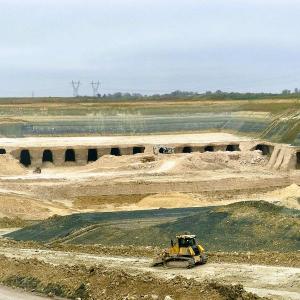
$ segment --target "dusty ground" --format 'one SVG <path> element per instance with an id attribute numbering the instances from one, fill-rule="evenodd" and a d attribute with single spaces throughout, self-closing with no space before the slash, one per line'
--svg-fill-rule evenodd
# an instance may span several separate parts
<path id="1" fill-rule="evenodd" d="M 109 246 L 101 244 L 91 244 L 81 245 L 58 243 L 59 242 L 49 243 L 41 243 L 30 241 L 18 241 L 10 240 L 6 238 L 2 238 L 0 241 L 0 248 L 43 250 L 49 250 L 65 252 L 82 253 L 104 256 L 113 256 L 117 252 L 119 256 L 126 257 L 153 258 L 160 254 L 164 250 L 161 247 L 124 245 L 121 244 L 117 246 Z M 285 267 L 300 268 L 300 251 L 278 252 L 265 251 L 259 250 L 261 251 L 233 252 L 223 252 L 219 251 L 215 252 L 208 252 L 209 258 L 209 262 L 218 263 L 226 262 L 227 263 L 236 263 L 256 265 L 272 266 Z"/>
<path id="2" fill-rule="evenodd" d="M 291 208 L 299 208 L 299 187 L 295 184 L 300 184 L 300 171 L 279 172 L 265 168 L 269 158 L 261 155 L 260 151 L 246 152 L 220 152 L 164 155 L 157 156 L 142 154 L 118 157 L 108 155 L 102 157 L 97 161 L 84 166 L 56 167 L 43 168 L 42 174 L 34 174 L 31 169 L 22 168 L 15 160 L 13 165 L 16 170 L 16 175 L 13 168 L 4 168 L 0 177 L 0 216 L 19 217 L 26 219 L 42 219 L 54 214 L 63 215 L 78 212 L 144 209 L 162 207 L 178 207 L 220 205 L 242 200 L 265 200 L 285 205 Z M 8 156 L 6 162 L 3 156 L 0 161 L 0 166 L 10 164 L 12 159 Z"/>
<path id="3" fill-rule="evenodd" d="M 36 144 L 39 147 L 63 147 L 80 145 L 79 146 L 93 145 L 97 146 L 110 145 L 143 144 L 151 144 L 155 145 L 160 144 L 164 144 L 167 140 L 169 144 L 186 143 L 199 143 L 222 142 L 232 142 L 247 141 L 251 139 L 244 137 L 239 137 L 235 135 L 227 133 L 195 133 L 191 134 L 179 134 L 157 135 L 126 136 L 108 136 L 86 137 L 37 137 L 15 138 L 0 138 L 1 147 L 31 147 Z"/>
<path id="4" fill-rule="evenodd" d="M 177 276 L 171 279 L 167 278 L 158 277 L 148 272 L 143 272 L 136 274 L 117 268 L 100 264 L 89 266 L 73 264 L 60 264 L 46 263 L 37 259 L 19 259 L 13 258 L 7 259 L 1 255 L 0 264 L 0 278 L 1 282 L 7 285 L 45 294 L 52 297 L 55 295 L 60 297 L 73 299 L 92 300 L 130 299 L 131 300 L 143 299 L 162 300 L 182 300 L 187 299 L 196 300 L 200 299 L 221 300 L 235 299 L 244 300 L 254 300 L 263 299 L 256 295 L 245 291 L 241 285 L 229 285 L 211 281 L 200 282 L 193 279 L 188 279 L 182 276 Z"/>
<path id="5" fill-rule="evenodd" d="M 50 297 L 40 296 L 35 295 L 29 292 L 27 292 L 27 293 L 20 289 L 10 288 L 4 286 L 0 286 L 0 299 L 3 300 L 40 300 L 51 299 Z"/>
<path id="6" fill-rule="evenodd" d="M 300 295 L 300 268 L 273 266 L 252 265 L 246 264 L 224 263 L 209 263 L 205 265 L 191 269 L 176 269 L 154 268 L 150 267 L 151 259 L 138 257 L 108 256 L 95 255 L 84 253 L 76 253 L 48 250 L 6 248 L 0 247 L 0 254 L 4 255 L 9 258 L 28 259 L 36 259 L 48 263 L 58 265 L 78 265 L 82 264 L 88 267 L 94 267 L 98 265 L 102 265 L 112 270 L 117 269 L 122 272 L 122 271 L 134 276 L 141 276 L 141 274 L 150 274 L 155 277 L 163 280 L 176 278 L 176 276 L 181 276 L 189 279 L 193 279 L 201 283 L 213 280 L 223 284 L 242 284 L 247 291 L 253 292 L 261 296 L 269 296 L 273 299 L 299 299 Z"/>
<path id="7" fill-rule="evenodd" d="M 18 217 L 29 220 L 46 218 L 54 214 L 62 215 L 79 212 L 146 209 L 164 207 L 182 207 L 220 205 L 245 200 L 265 200 L 299 210 L 300 187 L 300 170 L 285 172 L 266 169 L 268 157 L 263 156 L 259 151 L 227 153 L 223 152 L 164 155 L 155 156 L 146 154 L 117 157 L 107 155 L 102 157 L 96 162 L 83 166 L 56 167 L 50 166 L 43 168 L 41 174 L 34 174 L 33 170 L 21 167 L 18 162 L 7 155 L 0 158 L 0 217 Z M 112 253 L 83 253 L 78 253 L 79 249 L 47 249 L 39 250 L 35 247 L 25 249 L 9 245 L 0 247 L 0 253 L 10 258 L 27 259 L 36 258 L 45 262 L 61 266 L 63 274 L 73 274 L 74 269 L 63 269 L 63 264 L 75 265 L 77 272 L 80 264 L 90 267 L 98 264 L 106 267 L 110 270 L 120 270 L 136 277 L 147 275 L 155 283 L 152 287 L 161 288 L 159 281 L 171 279 L 178 275 L 182 276 L 186 279 L 194 279 L 200 286 L 192 290 L 192 297 L 207 287 L 201 285 L 205 280 L 216 280 L 221 284 L 241 283 L 247 291 L 254 292 L 261 296 L 270 296 L 274 299 L 300 299 L 300 274 L 297 254 L 292 254 L 287 258 L 281 254 L 270 254 L 268 259 L 262 253 L 261 257 L 246 253 L 237 255 L 211 254 L 210 264 L 190 270 L 153 269 L 149 267 L 150 257 L 133 257 L 130 251 L 126 254 L 119 249 Z M 191 135 L 186 141 L 208 141 L 212 139 L 227 140 L 222 133 L 214 135 Z M 228 299 L 212 288 L 208 294 L 203 294 L 204 299 Z M 26 277 L 30 275 L 31 263 L 24 269 L 20 268 L 23 262 L 17 263 L 14 270 L 16 274 L 22 269 Z M 164 296 L 170 293 L 175 284 L 170 284 L 167 290 L 157 290 Z M 151 135 L 146 141 L 156 143 L 162 141 Z M 177 142 L 177 137 L 168 136 L 168 142 Z M 23 139 L 25 144 L 31 144 L 35 138 Z M 78 143 L 88 143 L 90 139 L 78 139 Z M 99 143 L 111 143 L 112 140 L 99 139 Z M 143 282 L 143 278 L 131 285 L 135 287 Z M 56 277 L 50 266 L 48 270 L 52 278 Z M 109 289 L 115 289 L 114 284 L 108 282 Z M 80 285 L 81 276 L 76 279 L 76 284 Z M 40 277 L 46 271 L 41 267 Z M 64 282 L 61 276 L 60 285 Z M 66 138 L 65 145 L 70 142 Z M 50 142 L 45 140 L 45 146 Z M 8 270 L 10 265 L 5 265 Z"/>

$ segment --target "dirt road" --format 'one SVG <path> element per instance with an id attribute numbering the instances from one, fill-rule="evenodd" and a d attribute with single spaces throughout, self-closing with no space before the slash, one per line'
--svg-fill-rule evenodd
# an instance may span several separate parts
<path id="1" fill-rule="evenodd" d="M 94 145 L 100 146 L 109 144 L 112 145 L 143 143 L 148 144 L 164 144 L 166 140 L 170 143 L 198 143 L 221 142 L 231 142 L 248 141 L 252 139 L 245 137 L 240 137 L 234 134 L 215 132 L 217 133 L 204 133 L 182 134 L 154 135 L 126 136 L 100 136 L 92 137 L 94 136 L 86 137 L 37 137 L 15 138 L 2 138 L 0 139 L 2 147 L 43 147 L 55 146 L 64 147 L 77 145 L 82 146 L 93 144 Z"/>
<path id="2" fill-rule="evenodd" d="M 37 300 L 54 299 L 52 298 L 37 296 L 31 293 L 28 293 L 18 289 L 14 289 L 6 287 L 0 286 L 0 300 Z"/>
<path id="3" fill-rule="evenodd" d="M 0 253 L 8 257 L 23 258 L 35 258 L 51 264 L 66 264 L 70 265 L 79 264 L 84 264 L 88 266 L 100 264 L 110 267 L 126 270 L 126 272 L 133 274 L 148 272 L 154 273 L 156 276 L 164 278 L 172 278 L 179 275 L 189 278 L 193 278 L 200 281 L 207 280 L 215 280 L 226 283 L 234 284 L 239 283 L 243 284 L 246 290 L 253 292 L 261 296 L 268 296 L 274 299 L 280 299 L 293 300 L 300 299 L 300 268 L 238 264 L 226 263 L 222 264 L 212 263 L 192 269 L 176 269 L 154 268 L 149 267 L 151 260 L 147 258 L 109 256 L 94 255 L 83 253 L 74 253 L 58 251 L 27 249 L 5 248 L 0 248 Z"/>

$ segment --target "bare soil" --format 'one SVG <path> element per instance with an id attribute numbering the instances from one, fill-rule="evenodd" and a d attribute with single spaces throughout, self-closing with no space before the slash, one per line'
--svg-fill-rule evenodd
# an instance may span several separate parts
<path id="1" fill-rule="evenodd" d="M 163 248 L 150 246 L 136 246 L 126 245 L 110 246 L 99 244 L 83 245 L 65 244 L 56 242 L 48 244 L 29 241 L 16 241 L 3 238 L 4 239 L 0 239 L 0 248 L 33 249 L 50 250 L 68 252 L 93 254 L 103 256 L 114 256 L 117 252 L 119 256 L 126 257 L 134 257 L 144 258 L 146 257 L 151 259 L 160 254 L 163 250 Z M 300 268 L 300 251 L 279 252 L 273 251 L 264 251 L 233 252 L 208 252 L 210 262 L 220 263 L 224 262 L 231 263 L 238 263 L 255 265 L 276 266 Z"/>
<path id="2" fill-rule="evenodd" d="M 218 151 L 213 153 L 200 153 L 165 155 L 152 156 L 150 160 L 148 155 L 144 154 L 116 157 L 108 155 L 102 157 L 95 162 L 84 166 L 44 167 L 41 174 L 34 174 L 31 169 L 26 169 L 24 174 L 0 175 L 0 216 L 19 217 L 26 219 L 43 219 L 55 214 L 64 215 L 79 212 L 124 210 L 134 210 L 164 207 L 176 207 L 221 205 L 243 200 L 266 200 L 293 208 L 299 208 L 298 200 L 299 196 L 300 171 L 282 172 L 266 169 L 268 158 L 264 156 L 258 151 L 233 152 L 231 153 Z M 288 190 L 280 190 L 291 185 Z M 24 168 L 18 166 L 23 172 Z"/>
<path id="3" fill-rule="evenodd" d="M 37 295 L 31 292 L 25 292 L 24 290 L 13 287 L 14 288 L 4 286 L 0 286 L 0 290 L 1 300 L 43 300 L 51 298 L 49 297 L 46 298 L 45 296 Z"/>
<path id="4" fill-rule="evenodd" d="M 269 296 L 273 299 L 298 299 L 300 294 L 300 268 L 229 263 L 217 263 L 209 262 L 208 264 L 191 269 L 174 269 L 154 268 L 150 267 L 151 259 L 138 257 L 106 256 L 58 251 L 1 247 L 0 253 L 11 259 L 1 259 L 0 263 L 5 264 L 16 262 L 16 269 L 7 265 L 2 265 L 2 279 L 4 272 L 6 278 L 15 274 L 34 277 L 42 281 L 45 286 L 50 279 L 58 281 L 60 285 L 71 286 L 73 291 L 89 279 L 96 280 L 95 290 L 92 281 L 88 280 L 92 287 L 91 292 L 94 296 L 114 292 L 118 294 L 119 298 L 111 294 L 106 299 L 122 299 L 119 295 L 125 296 L 132 293 L 138 296 L 154 293 L 164 298 L 167 294 L 177 299 L 192 299 L 199 299 L 203 295 L 204 299 L 256 299 L 248 295 L 244 298 L 240 294 L 230 298 L 226 294 L 224 298 L 215 290 L 211 291 L 212 287 L 234 284 L 242 284 L 248 292 L 254 290 L 261 296 Z M 74 269 L 81 274 L 80 280 L 74 275 Z M 24 258 L 30 261 L 25 261 L 25 274 L 22 266 Z M 61 274 L 66 270 L 66 265 L 73 267 L 68 269 L 68 273 Z M 49 263 L 57 266 L 52 271 Z M 113 283 L 106 281 L 113 277 Z M 91 273 L 98 275 L 90 278 Z M 34 262 L 34 268 L 28 267 Z M 83 269 L 78 265 L 85 265 Z M 210 283 L 213 281 L 218 283 Z"/>
<path id="5" fill-rule="evenodd" d="M 137 274 L 133 274 L 123 269 L 118 269 L 114 267 L 108 267 L 100 264 L 87 266 L 72 264 L 58 264 L 46 263 L 38 259 L 17 259 L 13 258 L 9 259 L 2 257 L 0 260 L 0 279 L 2 283 L 44 293 L 50 296 L 56 295 L 61 297 L 87 299 L 165 299 L 166 295 L 174 299 L 208 299 L 217 300 L 234 299 L 249 300 L 262 299 L 253 294 L 245 291 L 241 285 L 232 285 L 217 283 L 213 281 L 200 282 L 193 279 L 188 279 L 182 276 L 178 276 L 171 278 L 159 278 L 148 272 L 144 272 Z"/>

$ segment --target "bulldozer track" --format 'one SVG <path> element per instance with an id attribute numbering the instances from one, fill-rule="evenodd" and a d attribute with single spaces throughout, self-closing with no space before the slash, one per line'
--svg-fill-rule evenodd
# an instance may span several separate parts
<path id="1" fill-rule="evenodd" d="M 226 283 L 241 283 L 249 291 L 254 292 L 261 296 L 279 297 L 286 300 L 295 300 L 300 298 L 300 268 L 282 267 L 227 263 L 210 263 L 190 269 L 170 269 L 162 267 L 155 268 L 151 267 L 151 259 L 147 258 L 93 255 L 85 253 L 81 253 L 47 250 L 25 249 L 0 247 L 0 254 L 7 256 L 5 257 L 24 259 L 35 258 L 42 261 L 56 265 L 70 265 L 83 264 L 87 266 L 103 265 L 108 267 L 121 269 L 129 273 L 134 274 L 149 272 L 161 278 L 172 278 L 178 275 L 189 278 L 193 278 L 200 281 L 207 280 L 217 280 Z"/>

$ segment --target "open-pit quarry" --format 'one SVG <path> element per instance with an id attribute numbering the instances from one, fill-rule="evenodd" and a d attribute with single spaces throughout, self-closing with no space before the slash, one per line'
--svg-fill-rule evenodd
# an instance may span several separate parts
<path id="1" fill-rule="evenodd" d="M 261 298 L 295 300 L 300 298 L 299 240 L 300 176 L 299 100 L 225 101 L 188 101 L 189 106 L 184 101 L 105 103 L 57 101 L 53 99 L 39 102 L 19 101 L 11 103 L 7 100 L 0 104 L 1 137 L 0 142 L 0 225 L 1 229 L 0 250 L 0 282 L 5 285 L 21 288 L 17 292 L 0 286 L 0 294 L 20 300 L 24 289 L 52 296 L 83 299 L 176 299 L 240 299 L 249 300 Z M 184 231 L 194 232 L 208 251 L 208 264 L 191 270 L 150 268 L 152 258 L 165 247 L 176 234 Z"/>
<path id="2" fill-rule="evenodd" d="M 47 138 L 42 137 L 11 139 L 0 139 L 2 149 L 0 158 L 1 170 L 1 213 L 3 217 L 17 217 L 27 220 L 39 220 L 55 215 L 68 215 L 74 213 L 116 211 L 139 211 L 162 208 L 206 207 L 234 203 L 243 200 L 263 200 L 293 209 L 299 209 L 299 186 L 300 182 L 299 161 L 300 148 L 293 146 L 222 133 L 202 133 L 169 135 L 137 136 Z M 74 257 L 66 252 L 36 252 L 35 248 L 42 247 L 37 244 L 31 251 L 21 247 L 21 253 L 16 249 L 4 247 L 0 251 L 4 256 L 21 260 L 35 258 L 49 264 L 68 264 L 66 257 L 71 258 L 72 263 L 85 264 L 89 266 L 100 263 L 113 270 L 122 269 L 130 276 L 150 272 L 159 277 L 172 281 L 177 274 L 198 281 L 217 279 L 221 284 L 242 283 L 246 291 L 278 299 L 298 299 L 299 271 L 297 267 L 280 266 L 275 267 L 256 265 L 234 264 L 234 256 L 229 264 L 215 263 L 190 272 L 175 270 L 169 271 L 153 270 L 149 267 L 151 260 L 136 258 L 125 259 L 112 256 L 90 256 L 78 253 Z M 81 240 L 92 243 L 91 235 L 98 228 L 93 226 L 73 232 L 71 228 L 67 238 L 59 239 L 56 243 L 77 243 Z M 134 223 L 128 227 L 138 229 L 163 224 L 173 219 L 168 217 L 154 219 L 155 211 L 151 218 L 138 219 L 138 226 Z M 106 223 L 106 231 L 100 227 L 98 232 L 116 234 L 114 226 L 110 232 Z M 41 237 L 49 235 L 42 229 L 36 234 Z M 181 299 L 178 294 L 167 291 L 176 298 Z M 209 291 L 209 297 L 215 297 L 215 291 Z M 34 275 L 23 271 L 25 278 Z M 136 231 L 128 236 L 144 234 Z M 291 278 L 284 283 L 280 278 Z M 189 299 L 198 299 L 192 293 Z M 27 240 L 25 227 L 25 234 L 21 239 Z M 118 234 L 127 236 L 125 231 Z M 120 236 L 116 240 L 124 242 Z M 274 272 L 278 274 L 276 278 L 272 276 Z M 117 221 L 122 227 L 123 221 Z M 100 242 L 106 242 L 100 236 Z M 113 295 L 107 294 L 108 300 Z M 225 271 L 230 269 L 230 275 Z"/>
<path id="3" fill-rule="evenodd" d="M 299 170 L 300 166 L 300 147 L 270 142 L 224 133 L 200 133 L 190 134 L 139 136 L 87 137 L 49 138 L 43 137 L 21 138 L 0 138 L 1 152 L 0 156 L 1 196 L 2 215 L 17 216 L 28 219 L 39 219 L 57 213 L 67 214 L 71 212 L 84 211 L 170 207 L 202 206 L 224 200 L 229 201 L 240 198 L 245 194 L 257 193 L 262 191 L 284 187 L 294 184 L 300 184 Z M 231 199 L 222 199 L 224 193 L 240 195 Z M 12 205 L 12 203 L 22 203 L 22 205 Z M 296 206 L 297 202 L 289 204 Z M 35 214 L 40 209 L 40 214 Z"/>

